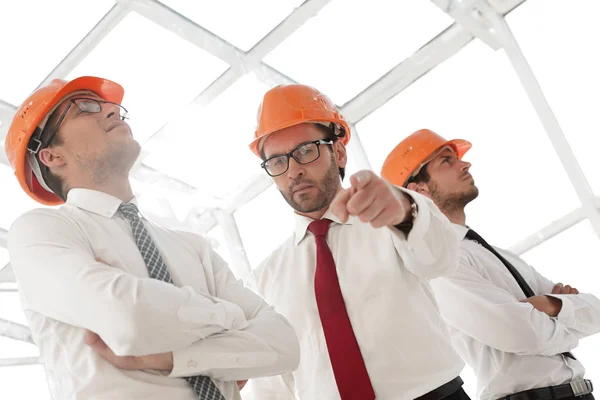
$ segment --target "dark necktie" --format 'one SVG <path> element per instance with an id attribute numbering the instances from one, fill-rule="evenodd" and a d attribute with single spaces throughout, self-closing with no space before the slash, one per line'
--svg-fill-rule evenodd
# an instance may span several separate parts
<path id="1" fill-rule="evenodd" d="M 335 264 L 332 254 L 326 240 L 326 236 L 331 220 L 324 219 L 311 222 L 308 227 L 309 231 L 313 233 L 316 241 L 316 259 L 317 263 L 314 282 L 316 300 L 331 363 L 339 393 L 342 400 L 375 400 L 375 394 L 359 347 L 350 322 L 339 283 Z"/>
<path id="2" fill-rule="evenodd" d="M 473 230 L 469 229 L 466 235 L 467 239 L 477 242 L 497 257 L 505 266 L 517 282 L 523 292 L 527 298 L 535 296 L 535 292 L 531 288 L 522 276 L 514 266 L 500 254 L 490 245 L 478 234 Z M 561 353 L 565 356 L 575 359 L 575 358 L 570 352 Z"/>
<path id="3" fill-rule="evenodd" d="M 149 233 L 145 227 L 139 215 L 139 211 L 135 205 L 130 203 L 124 203 L 119 207 L 119 211 L 128 221 L 132 229 L 136 244 L 146 264 L 150 277 L 156 279 L 170 283 L 173 283 L 170 274 L 164 261 L 159 251 Z M 199 400 L 225 400 L 221 393 L 210 378 L 211 377 L 197 375 L 185 378 L 192 387 L 196 394 Z"/>

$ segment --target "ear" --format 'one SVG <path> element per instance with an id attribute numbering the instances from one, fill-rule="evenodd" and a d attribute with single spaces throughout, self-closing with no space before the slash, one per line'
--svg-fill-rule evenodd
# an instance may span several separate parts
<path id="1" fill-rule="evenodd" d="M 39 155 L 40 162 L 46 166 L 50 168 L 55 168 L 62 167 L 66 164 L 64 155 L 60 149 L 55 147 L 49 148 L 44 148 L 40 150 Z"/>
<path id="2" fill-rule="evenodd" d="M 339 168 L 345 168 L 347 164 L 347 152 L 345 147 L 343 143 L 339 140 L 337 140 L 337 141 L 333 143 L 332 148 L 336 162 Z"/>
<path id="3" fill-rule="evenodd" d="M 412 190 L 427 197 L 431 198 L 430 192 L 429 188 L 427 184 L 422 182 L 418 183 L 412 182 L 407 185 L 407 189 Z"/>

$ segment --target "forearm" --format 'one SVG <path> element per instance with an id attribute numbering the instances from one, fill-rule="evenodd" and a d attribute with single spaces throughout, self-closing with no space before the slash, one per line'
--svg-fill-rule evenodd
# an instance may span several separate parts
<path id="1" fill-rule="evenodd" d="M 476 320 L 464 321 L 462 327 L 471 336 L 477 340 L 493 348 L 506 352 L 524 355 L 555 355 L 576 348 L 580 336 L 575 334 L 559 321 L 537 310 L 531 304 L 514 301 L 503 305 L 498 305 L 494 311 L 488 314 L 478 313 Z"/>
<path id="2" fill-rule="evenodd" d="M 417 207 L 418 211 L 408 235 L 396 229 L 391 228 L 395 245 L 407 268 L 416 275 L 424 279 L 431 279 L 448 274 L 455 270 L 458 265 L 459 257 L 459 240 L 450 222 L 429 199 L 412 191 L 402 189 L 403 195 L 411 196 Z"/>
<path id="3" fill-rule="evenodd" d="M 600 332 L 600 300 L 591 294 L 583 293 L 578 294 L 571 294 L 567 295 L 561 294 L 551 294 L 550 296 L 560 299 L 562 303 L 562 307 L 557 317 L 558 321 L 565 325 L 568 329 L 577 333 L 580 338 Z"/>
<path id="4" fill-rule="evenodd" d="M 432 284 L 441 313 L 446 322 L 464 334 L 492 348 L 511 353 L 524 354 L 554 355 L 570 350 L 578 344 L 579 336 L 575 334 L 557 319 L 537 310 L 530 304 L 517 301 L 512 294 L 491 283 L 470 267 L 462 266 L 450 279 L 445 277 L 433 280 Z"/>
<path id="5" fill-rule="evenodd" d="M 135 301 L 122 305 L 123 317 L 130 319 L 131 329 L 130 336 L 124 338 L 114 335 L 110 328 L 100 327 L 98 332 L 117 355 L 142 355 L 166 352 L 184 348 L 199 340 L 232 328 L 236 329 L 246 326 L 247 322 L 244 314 L 240 307 L 232 303 L 214 298 L 206 294 L 196 292 L 190 287 L 180 288 L 151 279 L 143 281 L 136 291 L 139 297 Z M 164 284 L 159 286 L 155 283 Z"/>
<path id="6" fill-rule="evenodd" d="M 170 377 L 178 377 L 196 375 L 207 375 L 219 380 L 227 381 L 240 380 L 275 375 L 293 371 L 297 368 L 299 361 L 299 346 L 294 330 L 284 318 L 273 311 L 265 311 L 249 322 L 248 326 L 241 330 L 229 330 L 198 341 L 184 349 L 173 352 L 174 364 Z"/>
<path id="7" fill-rule="evenodd" d="M 142 278 L 96 260 L 93 250 L 77 224 L 64 215 L 52 210 L 36 210 L 21 217 L 14 223 L 9 234 L 8 247 L 14 269 L 18 279 L 24 308 L 70 325 L 90 330 L 100 335 L 115 353 L 122 355 L 136 355 L 162 352 L 182 348 L 199 339 L 231 327 L 235 319 L 245 320 L 245 315 L 239 307 L 233 304 L 229 307 L 217 302 L 210 296 L 154 279 Z"/>
<path id="8" fill-rule="evenodd" d="M 209 296 L 195 292 L 189 288 L 178 288 L 171 284 L 148 278 L 140 278 L 100 263 L 80 261 L 79 267 L 66 269 L 58 267 L 34 275 L 24 274 L 21 283 L 26 309 L 77 327 L 88 329 L 98 334 L 117 355 L 139 355 L 157 353 L 183 348 L 197 340 L 231 327 L 234 323 L 245 322 L 244 313 L 236 305 L 216 302 Z M 17 256 L 15 265 L 18 271 L 21 264 Z M 49 290 L 56 293 L 61 296 L 50 295 Z"/>

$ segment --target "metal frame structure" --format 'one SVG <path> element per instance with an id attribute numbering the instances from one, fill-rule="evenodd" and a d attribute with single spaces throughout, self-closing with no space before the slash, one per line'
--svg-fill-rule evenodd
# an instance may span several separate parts
<path id="1" fill-rule="evenodd" d="M 355 125 L 428 72 L 454 55 L 474 39 L 479 39 L 494 50 L 503 49 L 508 57 L 537 113 L 581 203 L 580 207 L 515 244 L 511 250 L 520 254 L 585 219 L 589 219 L 596 234 L 600 237 L 600 199 L 594 195 L 550 108 L 538 83 L 504 18 L 506 14 L 521 4 L 525 0 L 430 0 L 437 6 L 453 18 L 455 22 L 348 102 L 339 106 L 354 131 L 350 147 L 359 168 L 370 169 L 370 162 L 363 148 Z M 293 78 L 288 77 L 263 62 L 263 58 L 332 0 L 307 0 L 247 52 L 243 51 L 177 12 L 156 0 L 117 0 L 112 8 L 39 85 L 44 85 L 54 78 L 64 78 L 131 12 L 138 13 L 212 55 L 229 64 L 229 68 L 195 98 L 191 104 L 206 106 L 244 75 L 252 73 L 262 82 L 269 85 L 294 82 Z M 149 182 L 160 187 L 166 192 L 175 192 L 189 197 L 196 206 L 182 221 L 176 218 L 165 195 L 159 199 L 164 206 L 162 215 L 149 215 L 165 225 L 204 234 L 218 224 L 223 228 L 227 250 L 232 258 L 232 268 L 241 278 L 248 278 L 250 267 L 233 213 L 269 187 L 273 183 L 265 174 L 257 174 L 249 182 L 238 187 L 224 199 L 211 198 L 200 189 L 167 176 L 143 163 L 150 150 L 143 146 L 141 155 L 132 172 L 132 177 L 142 187 L 136 195 L 142 198 L 151 190 L 143 185 Z M 28 327 L 0 319 L 0 335 L 32 343 Z M 3 145 L 9 122 L 16 111 L 15 106 L 0 99 L 0 142 Z M 36 357 L 17 359 L 0 359 L 0 366 L 22 365 L 40 362 Z M 0 285 L 15 280 L 11 265 L 0 267 Z M 171 123 L 167 123 L 150 137 L 155 139 L 164 134 Z M 6 232 L 0 229 L 0 246 L 6 247 Z M 0 150 L 0 163 L 8 164 L 4 152 Z"/>

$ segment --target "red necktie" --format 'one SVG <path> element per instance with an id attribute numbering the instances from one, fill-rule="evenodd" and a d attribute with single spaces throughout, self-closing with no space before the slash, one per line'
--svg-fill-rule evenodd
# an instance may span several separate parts
<path id="1" fill-rule="evenodd" d="M 308 229 L 315 237 L 316 242 L 317 264 L 314 283 L 316 300 L 332 367 L 341 399 L 346 400 L 375 400 L 375 394 L 359 347 L 349 319 L 339 284 L 334 259 L 325 238 L 331 221 L 327 219 L 310 222 Z"/>

